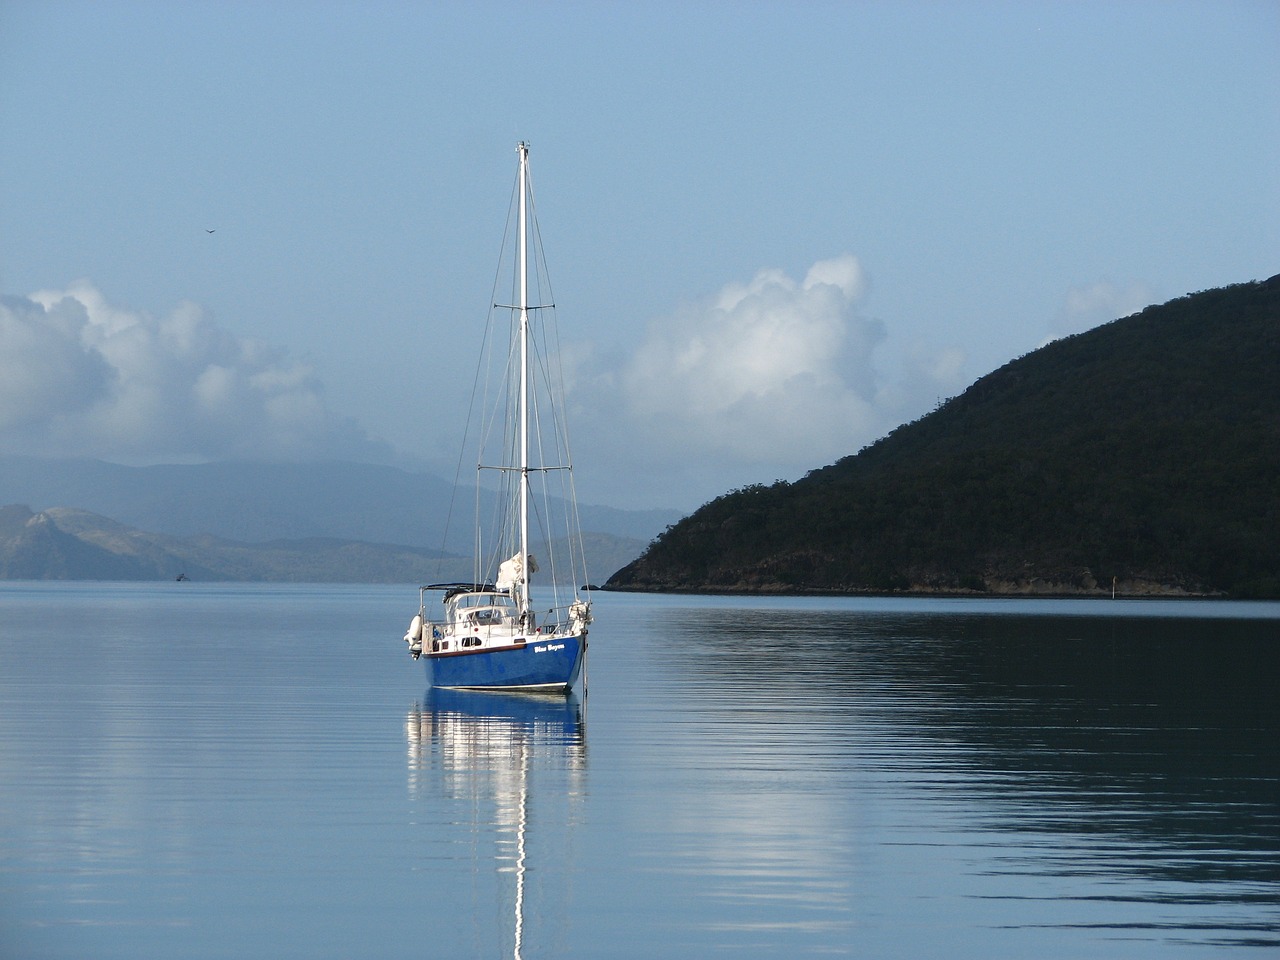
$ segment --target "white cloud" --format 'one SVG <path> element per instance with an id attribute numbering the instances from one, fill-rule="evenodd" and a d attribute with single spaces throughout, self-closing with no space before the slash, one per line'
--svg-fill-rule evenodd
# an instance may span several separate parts
<path id="1" fill-rule="evenodd" d="M 40 431 L 54 422 L 100 400 L 111 388 L 114 371 L 101 355 L 84 349 L 80 336 L 88 321 L 80 304 L 60 303 L 52 310 L 25 299 L 7 297 L 0 301 L 0 437 L 12 431 Z"/>
<path id="2" fill-rule="evenodd" d="M 370 457 L 386 454 L 351 421 L 333 417 L 325 407 L 323 386 L 310 369 L 291 360 L 284 351 L 261 342 L 238 338 L 212 320 L 195 303 L 182 303 L 159 319 L 112 305 L 88 282 L 80 281 L 63 290 L 38 291 L 27 298 L 5 298 L 0 304 L 0 450 L 33 454 L 98 456 L 106 459 L 143 460 L 246 458 Z"/>
<path id="3" fill-rule="evenodd" d="M 850 256 L 816 264 L 800 284 L 778 270 L 761 270 L 749 284 L 730 283 L 716 297 L 654 325 L 622 376 L 623 398 L 631 417 L 678 445 L 695 444 L 700 454 L 718 454 L 749 462 L 816 456 L 843 450 L 874 421 L 874 379 L 868 366 L 871 352 L 884 336 L 882 324 L 856 316 L 852 308 L 863 287 L 857 260 Z"/>
<path id="4" fill-rule="evenodd" d="M 597 440 L 607 429 L 623 448 L 610 461 L 626 460 L 652 491 L 654 476 L 664 476 L 667 497 L 697 487 L 697 497 L 713 495 L 743 484 L 797 476 L 856 451 L 902 421 L 926 410 L 943 383 L 950 392 L 958 358 L 952 350 L 914 358 L 900 381 L 889 384 L 872 361 L 887 337 L 886 324 L 860 314 L 857 308 L 866 284 L 857 258 L 845 255 L 815 263 L 800 282 L 775 269 L 762 270 L 748 283 L 729 283 L 717 294 L 650 325 L 644 340 L 616 376 L 602 377 L 595 389 L 613 391 L 613 404 L 598 396 L 582 406 L 596 411 L 611 407 L 616 411 L 613 424 L 588 427 Z"/>

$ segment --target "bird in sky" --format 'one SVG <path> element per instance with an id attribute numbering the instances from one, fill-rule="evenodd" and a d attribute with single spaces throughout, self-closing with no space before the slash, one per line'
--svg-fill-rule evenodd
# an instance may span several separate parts
<path id="1" fill-rule="evenodd" d="M 206 233 L 211 234 L 215 233 L 217 231 L 214 229 L 206 229 Z"/>

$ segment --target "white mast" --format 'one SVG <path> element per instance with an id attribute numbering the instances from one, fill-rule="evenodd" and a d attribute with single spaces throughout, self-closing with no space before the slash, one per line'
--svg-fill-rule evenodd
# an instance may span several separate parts
<path id="1" fill-rule="evenodd" d="M 528 146 L 522 140 L 517 147 L 520 160 L 519 179 L 518 245 L 520 300 L 520 351 L 521 355 L 519 404 L 520 408 L 520 571 L 519 575 L 520 597 L 520 611 L 523 619 L 527 621 L 531 605 L 529 595 L 530 566 L 528 547 L 529 449 L 529 395 L 528 342 L 529 332 L 527 270 L 527 221 Z"/>

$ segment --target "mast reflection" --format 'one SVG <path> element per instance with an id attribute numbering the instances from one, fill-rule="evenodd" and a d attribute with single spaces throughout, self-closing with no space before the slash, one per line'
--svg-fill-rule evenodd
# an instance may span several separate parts
<path id="1" fill-rule="evenodd" d="M 585 785 L 586 753 L 584 709 L 576 696 L 499 693 L 430 689 L 423 703 L 415 705 L 406 718 L 410 795 L 417 800 L 442 789 L 451 800 L 465 801 L 474 813 L 473 831 L 489 824 L 488 806 L 498 838 L 494 858 L 497 873 L 514 875 L 512 957 L 520 960 L 524 944 L 526 900 L 544 906 L 558 899 L 552 891 L 528 890 L 531 847 L 535 857 L 549 846 L 536 840 L 548 829 L 566 829 L 574 823 Z M 540 862 L 537 876 L 554 884 L 555 867 Z M 531 805 L 531 791 L 536 787 L 542 790 L 537 803 Z"/>

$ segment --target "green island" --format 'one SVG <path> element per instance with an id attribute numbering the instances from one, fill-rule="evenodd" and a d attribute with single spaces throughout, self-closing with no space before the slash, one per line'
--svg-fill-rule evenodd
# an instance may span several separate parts
<path id="1" fill-rule="evenodd" d="M 1280 276 L 1185 296 L 1045 346 L 986 375 L 958 396 L 856 453 L 790 482 L 749 486 L 720 496 L 660 533 L 640 557 L 614 574 L 604 587 L 627 591 L 874 594 L 1280 597 Z"/>

